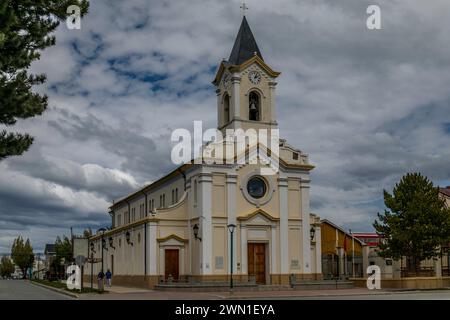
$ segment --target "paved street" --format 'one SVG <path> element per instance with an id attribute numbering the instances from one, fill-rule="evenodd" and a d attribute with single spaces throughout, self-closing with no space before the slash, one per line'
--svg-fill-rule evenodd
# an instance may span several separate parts
<path id="1" fill-rule="evenodd" d="M 64 300 L 71 299 L 69 296 L 63 295 L 45 288 L 40 287 L 32 284 L 27 281 L 21 280 L 0 280 L 0 300 Z"/>
<path id="2" fill-rule="evenodd" d="M 231 294 L 227 292 L 168 292 L 115 286 L 106 289 L 110 292 L 101 295 L 95 294 L 82 294 L 79 299 L 120 300 L 183 300 L 187 299 L 202 300 L 243 299 L 270 300 L 283 299 L 290 300 L 398 300 L 450 300 L 450 290 L 408 291 L 401 292 L 391 291 L 370 291 L 363 288 L 359 288 L 336 290 L 316 290 L 294 291 L 280 291 L 236 292 Z M 19 300 L 62 300 L 71 299 L 71 297 L 32 284 L 27 281 L 19 280 L 0 280 L 0 300 L 16 299 Z"/>

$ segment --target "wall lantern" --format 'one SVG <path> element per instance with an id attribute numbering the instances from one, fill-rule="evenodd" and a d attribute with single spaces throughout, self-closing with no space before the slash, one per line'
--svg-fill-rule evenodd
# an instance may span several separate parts
<path id="1" fill-rule="evenodd" d="M 106 243 L 106 239 L 102 238 L 102 248 L 106 250 L 108 250 Z"/>
<path id="2" fill-rule="evenodd" d="M 133 242 L 131 242 L 131 235 L 129 231 L 127 231 L 126 234 L 126 240 L 128 244 L 133 245 Z"/>
<path id="3" fill-rule="evenodd" d="M 108 241 L 109 239 L 109 246 L 115 250 L 114 244 L 113 237 L 109 237 Z"/>
<path id="4" fill-rule="evenodd" d="M 193 229 L 193 231 L 195 239 L 197 239 L 201 241 L 202 239 L 198 236 L 199 228 L 198 224 L 194 224 Z"/>
<path id="5" fill-rule="evenodd" d="M 312 226 L 310 230 L 310 235 L 311 241 L 313 240 L 315 236 L 315 232 L 316 232 L 314 227 Z"/>
<path id="6" fill-rule="evenodd" d="M 92 253 L 95 253 L 95 246 L 94 242 L 91 242 L 90 244 L 90 248 Z"/>

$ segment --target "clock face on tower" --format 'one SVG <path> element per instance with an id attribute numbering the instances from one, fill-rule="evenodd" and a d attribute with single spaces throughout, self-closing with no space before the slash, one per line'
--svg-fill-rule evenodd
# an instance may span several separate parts
<path id="1" fill-rule="evenodd" d="M 260 83 L 261 79 L 261 75 L 260 72 L 256 71 L 253 71 L 249 72 L 248 76 L 251 83 L 256 85 Z"/>

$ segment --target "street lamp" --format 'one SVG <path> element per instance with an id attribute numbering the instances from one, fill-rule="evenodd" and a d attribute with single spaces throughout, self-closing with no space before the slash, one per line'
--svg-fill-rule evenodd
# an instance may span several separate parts
<path id="1" fill-rule="evenodd" d="M 133 242 L 131 242 L 131 235 L 129 231 L 127 231 L 126 234 L 126 239 L 127 243 L 133 246 Z"/>
<path id="2" fill-rule="evenodd" d="M 202 239 L 198 236 L 199 228 L 198 224 L 194 224 L 193 229 L 195 239 L 200 240 L 198 241 L 202 241 Z"/>
<path id="3" fill-rule="evenodd" d="M 310 233 L 310 237 L 311 241 L 313 240 L 315 236 L 315 232 L 316 232 L 314 227 L 312 226 L 311 225 Z"/>
<path id="4" fill-rule="evenodd" d="M 93 268 L 94 260 L 94 256 L 95 248 L 94 250 L 95 245 L 93 241 L 91 241 L 90 245 L 91 255 L 90 253 L 91 261 L 91 291 L 93 288 Z"/>
<path id="5" fill-rule="evenodd" d="M 231 273 L 230 280 L 230 290 L 234 289 L 233 288 L 233 234 L 235 230 L 236 226 L 235 224 L 230 224 L 226 227 L 228 227 L 230 234 L 230 245 L 231 253 L 230 262 L 231 267 L 230 269 Z"/>
<path id="6" fill-rule="evenodd" d="M 101 251 L 101 273 L 104 274 L 104 249 L 106 249 L 107 251 L 106 244 L 106 240 L 104 238 L 104 232 L 107 230 L 104 228 L 100 228 L 98 231 L 102 233 L 102 237 L 101 240 L 102 244 Z"/>

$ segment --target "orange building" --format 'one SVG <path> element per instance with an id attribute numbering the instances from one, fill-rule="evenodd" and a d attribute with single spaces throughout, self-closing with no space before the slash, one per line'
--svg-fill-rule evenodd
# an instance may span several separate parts
<path id="1" fill-rule="evenodd" d="M 367 247 L 365 243 L 355 237 L 349 232 L 331 222 L 331 221 L 325 219 L 321 221 L 321 238 L 322 260 L 322 271 L 324 278 L 328 279 L 335 278 L 358 277 L 363 277 L 363 272 L 367 267 L 367 260 L 365 250 L 367 251 Z"/>

